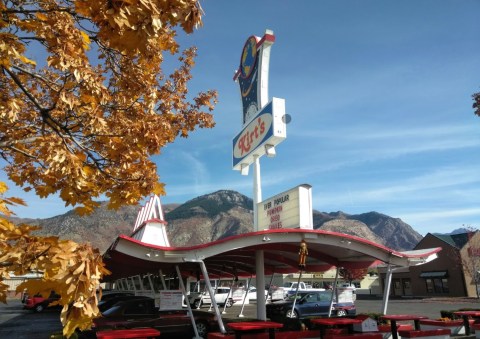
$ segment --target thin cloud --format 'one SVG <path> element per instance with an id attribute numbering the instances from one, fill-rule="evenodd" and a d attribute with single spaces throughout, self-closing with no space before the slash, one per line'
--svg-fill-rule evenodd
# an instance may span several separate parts
<path id="1" fill-rule="evenodd" d="M 375 179 L 370 182 L 361 182 L 357 184 L 363 186 L 353 190 L 343 191 L 338 187 L 329 187 L 327 192 L 322 192 L 315 195 L 315 199 L 317 199 L 325 204 L 341 206 L 351 206 L 353 200 L 353 204 L 377 206 L 382 206 L 386 204 L 395 204 L 407 202 L 415 206 L 414 201 L 420 201 L 427 202 L 427 205 L 432 205 L 440 199 L 453 199 L 453 191 L 451 196 L 438 196 L 438 190 L 443 189 L 451 189 L 463 187 L 465 189 L 459 190 L 463 195 L 468 194 L 469 189 L 474 189 L 474 184 L 479 183 L 480 179 L 478 173 L 478 169 L 470 168 L 456 168 L 449 167 L 440 169 L 414 177 L 406 178 L 403 180 L 399 179 L 394 183 L 387 181 L 379 182 Z"/>

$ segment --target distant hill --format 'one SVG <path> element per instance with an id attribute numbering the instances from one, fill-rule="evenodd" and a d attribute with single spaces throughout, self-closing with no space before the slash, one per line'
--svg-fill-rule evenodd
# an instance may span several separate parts
<path id="1" fill-rule="evenodd" d="M 375 212 L 371 212 L 354 215 L 349 215 L 342 212 L 323 213 L 314 211 L 313 215 L 314 219 L 314 228 L 328 229 L 333 231 L 335 228 L 331 228 L 332 222 L 337 227 L 336 231 L 359 236 L 384 245 L 393 249 L 400 250 L 407 250 L 412 249 L 423 237 L 410 226 L 398 218 L 393 218 L 383 214 Z M 369 236 L 370 231 L 373 235 Z M 365 226 L 369 229 L 365 230 Z"/>
<path id="2" fill-rule="evenodd" d="M 186 246 L 204 243 L 243 233 L 253 231 L 253 200 L 235 191 L 223 190 L 198 197 L 181 204 L 168 204 L 162 205 L 167 223 L 167 232 L 172 245 L 177 246 Z M 91 215 L 80 217 L 72 211 L 65 214 L 45 219 L 11 219 L 16 223 L 25 222 L 41 226 L 40 235 L 54 235 L 80 242 L 89 242 L 104 252 L 119 234 L 130 235 L 139 210 L 139 206 L 127 206 L 115 211 L 106 209 L 106 203 L 102 203 Z M 421 235 L 400 219 L 375 212 L 371 212 L 355 215 L 350 215 L 339 211 L 329 213 L 313 211 L 313 218 L 314 228 L 345 233 L 358 236 L 379 244 L 398 250 L 410 250 L 422 239 Z"/>
<path id="3" fill-rule="evenodd" d="M 466 233 L 474 231 L 470 229 L 470 230 L 466 228 L 459 228 L 457 229 L 456 229 L 449 233 L 449 234 L 453 235 L 455 234 L 459 234 Z"/>

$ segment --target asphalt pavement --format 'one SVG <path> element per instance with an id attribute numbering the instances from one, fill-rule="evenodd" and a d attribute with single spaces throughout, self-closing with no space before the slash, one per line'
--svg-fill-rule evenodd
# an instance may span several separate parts
<path id="1" fill-rule="evenodd" d="M 48 309 L 41 313 L 35 313 L 30 310 L 23 310 L 23 304 L 18 300 L 8 300 L 8 304 L 0 304 L 0 338 L 4 339 L 49 339 L 51 334 L 62 330 L 60 319 L 60 309 Z"/>
<path id="2" fill-rule="evenodd" d="M 7 305 L 0 304 L 0 338 L 17 339 L 50 339 L 52 334 L 61 332 L 62 328 L 60 321 L 60 311 L 57 309 L 48 309 L 41 313 L 35 313 L 31 311 L 22 309 L 23 305 L 19 300 L 9 300 Z M 440 310 L 480 309 L 480 300 L 471 298 L 436 298 L 434 299 L 427 298 L 423 299 L 393 299 L 388 302 L 387 314 L 414 314 L 423 315 L 433 319 L 440 318 Z M 364 313 L 381 313 L 382 309 L 382 300 L 377 298 L 366 299 L 360 298 L 356 301 L 357 314 Z M 225 309 L 226 313 L 221 316 L 227 320 L 231 319 L 240 319 L 241 305 L 234 305 L 233 307 Z M 242 313 L 245 318 L 254 318 L 256 313 L 256 304 L 245 305 Z M 209 307 L 205 306 L 201 308 L 207 311 Z"/>

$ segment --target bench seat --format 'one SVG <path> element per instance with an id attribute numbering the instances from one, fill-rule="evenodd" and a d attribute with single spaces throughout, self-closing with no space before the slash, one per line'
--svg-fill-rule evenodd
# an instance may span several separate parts
<path id="1" fill-rule="evenodd" d="M 413 325 L 409 324 L 397 324 L 397 331 L 404 330 L 413 330 Z M 391 326 L 387 324 L 388 325 L 378 325 L 378 331 L 381 332 L 391 332 Z"/>
<path id="2" fill-rule="evenodd" d="M 317 330 L 308 330 L 306 331 L 280 331 L 275 333 L 275 339 L 301 339 L 318 338 L 319 334 Z M 207 338 L 210 339 L 235 339 L 235 335 L 232 333 L 223 334 L 219 332 L 209 332 Z M 268 339 L 269 335 L 268 333 L 249 333 L 247 334 L 243 334 L 241 338 L 250 339 Z"/>
<path id="3" fill-rule="evenodd" d="M 436 329 L 432 330 L 422 330 L 404 331 L 400 331 L 398 332 L 401 338 L 414 338 L 435 339 L 446 339 L 450 338 L 451 333 L 449 329 Z"/>
<path id="4" fill-rule="evenodd" d="M 381 333 L 375 332 L 366 332 L 368 333 L 364 333 L 344 334 L 338 334 L 324 335 L 323 339 L 333 339 L 337 338 L 346 339 L 383 339 L 383 335 Z"/>
<path id="5" fill-rule="evenodd" d="M 135 339 L 143 339 L 156 338 L 160 336 L 160 332 L 158 330 L 151 328 L 133 328 L 135 329 L 112 330 L 99 331 L 96 335 L 98 339 L 126 339 L 130 338 Z"/>

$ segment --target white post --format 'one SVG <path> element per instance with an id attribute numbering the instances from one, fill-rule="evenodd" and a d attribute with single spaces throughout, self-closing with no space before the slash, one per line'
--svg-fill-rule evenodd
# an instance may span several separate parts
<path id="1" fill-rule="evenodd" d="M 252 277 L 251 276 L 248 280 L 248 281 L 245 293 L 242 304 L 241 310 L 239 315 L 237 316 L 240 317 L 244 317 L 243 312 L 245 303 L 250 286 L 251 281 Z M 258 298 L 258 292 L 257 294 L 257 300 Z"/>
<path id="2" fill-rule="evenodd" d="M 265 297 L 266 302 L 267 301 L 271 290 L 271 287 L 274 276 L 275 273 L 273 271 L 272 273 L 269 284 L 267 294 Z"/>
<path id="3" fill-rule="evenodd" d="M 166 284 L 162 270 L 160 268 L 159 272 L 160 278 L 162 285 L 163 289 L 166 290 L 167 290 Z"/>
<path id="4" fill-rule="evenodd" d="M 216 315 L 219 326 L 220 331 L 225 334 L 227 333 L 227 332 L 224 326 L 218 306 L 215 299 L 215 294 L 212 289 L 209 276 L 204 262 L 201 259 L 199 262 L 205 282 L 205 286 L 208 291 L 211 298 L 211 306 L 212 304 Z"/>
<path id="5" fill-rule="evenodd" d="M 257 274 L 256 279 L 257 279 L 256 284 L 257 292 L 257 319 L 262 320 L 266 320 L 266 302 L 264 298 L 259 298 L 258 293 L 264 293 L 265 287 L 264 263 L 264 251 L 255 251 L 256 265 L 256 270 Z"/>
<path id="6" fill-rule="evenodd" d="M 391 284 L 392 277 L 392 273 L 393 271 L 390 264 L 388 264 L 387 269 L 384 292 L 382 304 L 382 315 L 386 315 L 388 303 L 389 296 Z"/>
<path id="7" fill-rule="evenodd" d="M 338 294 L 337 285 L 339 272 L 339 268 L 337 265 L 336 269 L 336 273 L 334 281 L 332 288 L 332 295 L 330 303 L 329 314 L 328 312 L 328 317 L 331 317 L 331 312 L 333 305 L 334 297 L 334 293 L 337 301 L 338 301 Z"/>
<path id="8" fill-rule="evenodd" d="M 254 197 L 253 201 L 254 213 L 254 230 L 259 232 L 258 218 L 258 214 L 257 203 L 262 201 L 261 179 L 260 170 L 260 160 L 258 156 L 254 156 L 254 172 L 253 177 L 254 183 Z M 264 252 L 261 250 L 255 252 L 256 264 L 256 284 L 257 294 L 265 289 L 264 259 Z M 266 302 L 264 298 L 257 298 L 257 319 L 262 320 L 266 320 Z"/>
<path id="9" fill-rule="evenodd" d="M 233 288 L 235 281 L 235 276 L 234 276 L 230 285 L 230 289 L 227 295 L 222 313 L 222 314 L 226 314 L 227 313 L 226 311 L 227 305 L 230 297 L 231 295 L 233 300 Z M 232 299 L 232 303 L 233 305 L 233 301 Z"/>
<path id="10" fill-rule="evenodd" d="M 183 281 L 180 270 L 178 266 L 179 265 L 175 265 L 177 275 L 179 280 L 179 284 L 184 298 L 185 300 L 189 300 L 187 294 Z M 190 305 L 187 301 L 187 307 L 190 318 L 193 328 L 195 336 L 194 338 L 201 338 L 198 333 L 197 327 L 196 326 L 196 322 Z"/>
<path id="11" fill-rule="evenodd" d="M 135 285 L 134 278 L 135 277 L 130 277 L 130 281 L 131 281 L 135 296 L 136 294 L 137 296 L 137 289 Z"/>
<path id="12" fill-rule="evenodd" d="M 146 289 L 145 288 L 143 284 L 143 277 L 140 275 L 138 275 L 140 288 L 142 292 Z"/>
<path id="13" fill-rule="evenodd" d="M 290 318 L 294 318 L 295 308 L 299 288 L 302 275 L 303 271 L 304 270 L 300 270 L 299 279 L 298 277 L 294 298 L 290 315 Z"/>
<path id="14" fill-rule="evenodd" d="M 261 177 L 260 163 L 260 159 L 256 154 L 254 157 L 254 162 L 253 185 L 254 190 L 253 195 L 253 201 L 254 223 L 254 231 L 261 231 L 259 230 L 258 219 L 258 213 L 257 204 L 262 201 Z"/>

